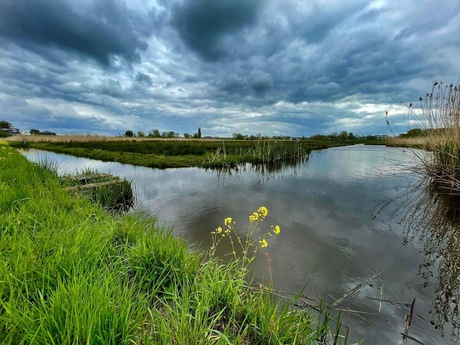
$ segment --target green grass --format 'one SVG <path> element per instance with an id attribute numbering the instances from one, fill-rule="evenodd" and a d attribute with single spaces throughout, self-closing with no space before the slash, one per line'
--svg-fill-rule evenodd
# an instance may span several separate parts
<path id="1" fill-rule="evenodd" d="M 85 198 L 72 196 L 63 189 L 61 180 L 54 172 L 29 162 L 20 154 L 0 141 L 0 343 L 5 344 L 321 344 L 324 337 L 333 342 L 330 317 L 303 310 L 296 310 L 289 301 L 277 302 L 269 292 L 252 288 L 246 272 L 237 259 L 225 264 L 213 257 L 191 251 L 182 240 L 157 226 L 154 218 L 134 214 L 111 215 Z"/>

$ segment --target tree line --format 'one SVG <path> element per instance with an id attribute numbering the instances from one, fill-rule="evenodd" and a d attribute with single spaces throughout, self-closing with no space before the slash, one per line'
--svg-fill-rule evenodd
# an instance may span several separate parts
<path id="1" fill-rule="evenodd" d="M 131 130 L 127 130 L 124 134 L 125 137 L 137 137 L 142 138 L 146 137 L 155 138 L 176 138 L 180 137 L 180 134 L 176 132 L 172 131 L 165 131 L 161 133 L 158 129 L 152 129 L 146 134 L 142 131 L 137 131 L 137 133 L 135 133 Z M 193 134 L 185 133 L 183 135 L 184 138 L 200 138 L 202 137 L 201 132 L 201 128 L 198 128 L 198 129 L 197 133 Z"/>

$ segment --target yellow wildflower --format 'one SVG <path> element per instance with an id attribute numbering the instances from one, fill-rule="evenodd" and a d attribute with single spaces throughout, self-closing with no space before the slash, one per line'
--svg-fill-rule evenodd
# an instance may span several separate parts
<path id="1" fill-rule="evenodd" d="M 268 214 L 268 209 L 266 207 L 262 206 L 260 208 L 259 206 L 258 212 L 261 217 L 265 218 Z"/>
<path id="2" fill-rule="evenodd" d="M 273 231 L 277 236 L 279 234 L 281 230 L 279 225 L 276 225 Z"/>
<path id="3" fill-rule="evenodd" d="M 266 240 L 265 239 L 261 239 L 263 240 L 259 241 L 260 243 L 262 248 L 264 248 L 268 247 L 268 244 Z"/>
<path id="4" fill-rule="evenodd" d="M 251 223 L 255 221 L 256 220 L 254 216 L 251 214 L 249 217 L 249 219 Z"/>
<path id="5" fill-rule="evenodd" d="M 224 223 L 227 227 L 227 225 L 231 225 L 232 221 L 232 218 L 230 217 L 224 219 Z"/>
<path id="6" fill-rule="evenodd" d="M 217 233 L 222 233 L 222 227 L 218 227 L 216 230 Z"/>
<path id="7" fill-rule="evenodd" d="M 255 211 L 252 215 L 254 219 L 254 221 L 257 221 L 259 218 L 259 214 L 256 212 Z"/>

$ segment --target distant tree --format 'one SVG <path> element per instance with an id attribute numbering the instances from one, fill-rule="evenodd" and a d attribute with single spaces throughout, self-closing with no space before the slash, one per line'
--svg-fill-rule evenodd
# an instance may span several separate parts
<path id="1" fill-rule="evenodd" d="M 428 135 L 430 133 L 426 130 L 425 130 L 417 128 L 415 128 L 408 130 L 407 133 L 399 135 L 401 136 L 399 137 L 419 137 Z"/>
<path id="2" fill-rule="evenodd" d="M 39 134 L 41 132 L 37 129 L 30 129 L 30 134 L 33 135 Z"/>
<path id="3" fill-rule="evenodd" d="M 173 131 L 164 131 L 166 132 L 162 132 L 161 137 L 166 138 L 172 138 L 176 137 L 176 133 Z"/>
<path id="4" fill-rule="evenodd" d="M 142 131 L 138 131 L 137 134 L 137 136 L 142 138 L 145 137 L 145 133 Z"/>
<path id="5" fill-rule="evenodd" d="M 201 133 L 201 128 L 198 128 L 197 137 L 200 138 L 201 138 L 202 134 Z"/>
<path id="6" fill-rule="evenodd" d="M 158 129 L 154 129 L 149 132 L 149 137 L 153 137 L 157 138 L 161 137 L 161 135 Z"/>
<path id="7" fill-rule="evenodd" d="M 330 137 L 328 138 L 333 140 L 337 139 L 338 135 L 338 133 L 336 132 L 331 133 L 328 137 Z"/>
<path id="8" fill-rule="evenodd" d="M 238 140 L 244 140 L 245 138 L 245 136 L 243 134 L 239 133 L 233 133 L 233 139 Z"/>
<path id="9" fill-rule="evenodd" d="M 191 137 L 192 136 L 188 133 L 185 133 L 183 134 L 184 138 L 188 138 L 187 139 Z"/>
<path id="10" fill-rule="evenodd" d="M 323 141 L 327 140 L 328 137 L 326 135 L 316 134 L 317 135 L 313 135 L 312 137 L 309 138 L 313 140 Z"/>
<path id="11" fill-rule="evenodd" d="M 129 130 L 127 130 L 124 135 L 126 137 L 133 137 L 134 135 L 133 131 Z"/>
<path id="12" fill-rule="evenodd" d="M 351 132 L 349 132 L 348 135 L 348 139 L 353 140 L 358 138 Z"/>
<path id="13" fill-rule="evenodd" d="M 339 139 L 342 140 L 347 140 L 348 138 L 348 132 L 346 131 L 342 131 L 338 136 Z"/>
<path id="14" fill-rule="evenodd" d="M 0 128 L 5 129 L 7 129 L 12 128 L 12 124 L 10 122 L 6 121 L 0 121 Z"/>

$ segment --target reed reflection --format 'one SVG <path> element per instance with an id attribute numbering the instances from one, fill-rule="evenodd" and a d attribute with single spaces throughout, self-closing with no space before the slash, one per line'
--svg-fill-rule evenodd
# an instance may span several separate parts
<path id="1" fill-rule="evenodd" d="M 249 172 L 256 172 L 258 179 L 258 183 L 265 183 L 271 178 L 279 175 L 276 174 L 281 174 L 286 171 L 290 171 L 299 169 L 310 159 L 310 153 L 306 153 L 303 155 L 292 159 L 267 162 L 236 164 L 231 164 L 205 169 L 207 170 L 216 172 L 218 179 L 235 176 Z"/>
<path id="2" fill-rule="evenodd" d="M 426 281 L 425 285 L 428 286 L 433 279 L 435 279 L 435 294 L 432 309 L 432 325 L 442 330 L 443 334 L 448 333 L 456 339 L 460 339 L 460 314 L 459 310 L 460 288 L 460 196 L 444 190 L 440 191 L 433 183 L 426 183 L 424 192 L 419 197 L 410 212 L 406 213 L 404 218 L 405 230 L 404 234 L 406 242 L 412 241 L 423 243 L 424 262 L 419 267 L 419 273 Z"/>

